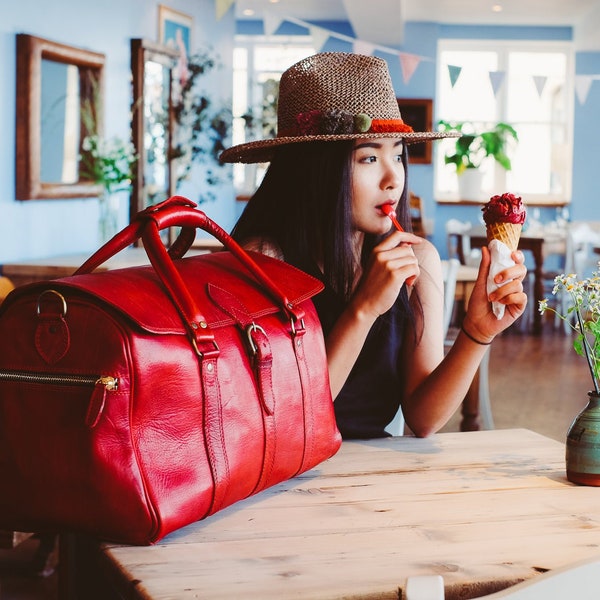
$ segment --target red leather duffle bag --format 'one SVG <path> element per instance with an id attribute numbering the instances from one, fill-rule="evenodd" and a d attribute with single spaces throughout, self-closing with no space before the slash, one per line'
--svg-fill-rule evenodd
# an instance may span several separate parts
<path id="1" fill-rule="evenodd" d="M 71 277 L 27 285 L 13 290 L 0 308 L 0 528 L 22 531 L 74 531 L 129 544 L 152 544 L 171 532 L 315 466 L 335 453 L 342 442 L 335 423 L 321 326 L 311 299 L 323 286 L 318 280 L 281 261 L 243 250 L 230 236 L 185 198 L 175 197 L 139 213 L 132 223 L 101 248 Z M 140 238 L 152 265 L 94 272 L 99 265 Z M 225 251 L 184 257 L 199 227 L 223 242 Z M 175 226 L 182 230 L 168 252 L 161 241 L 160 230 Z"/>

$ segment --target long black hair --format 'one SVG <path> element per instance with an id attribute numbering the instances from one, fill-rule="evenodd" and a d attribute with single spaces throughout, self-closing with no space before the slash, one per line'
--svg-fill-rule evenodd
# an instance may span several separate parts
<path id="1" fill-rule="evenodd" d="M 352 244 L 351 184 L 354 141 L 296 143 L 278 148 L 261 184 L 250 200 L 232 232 L 232 236 L 241 243 L 253 238 L 266 239 L 276 244 L 281 250 L 286 261 L 305 271 L 312 272 L 322 263 L 324 282 L 343 300 L 348 300 L 355 286 L 355 277 L 358 267 Z M 397 217 L 406 231 L 411 231 L 410 215 L 407 198 L 406 184 L 397 209 Z M 361 260 L 364 264 L 373 247 L 383 238 L 373 235 L 365 235 Z M 407 154 L 405 150 L 402 160 L 407 173 Z"/>

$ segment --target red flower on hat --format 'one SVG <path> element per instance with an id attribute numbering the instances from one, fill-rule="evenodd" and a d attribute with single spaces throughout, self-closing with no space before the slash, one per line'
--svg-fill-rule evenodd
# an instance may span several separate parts
<path id="1" fill-rule="evenodd" d="M 389 133 L 393 132 L 410 133 L 414 131 L 412 127 L 406 124 L 402 120 L 394 119 L 390 120 L 378 119 L 374 119 L 368 132 L 379 133 Z"/>

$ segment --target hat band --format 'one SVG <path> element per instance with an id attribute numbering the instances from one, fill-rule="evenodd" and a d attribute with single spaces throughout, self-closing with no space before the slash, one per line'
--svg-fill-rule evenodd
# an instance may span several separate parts
<path id="1" fill-rule="evenodd" d="M 289 128 L 281 129 L 278 133 L 278 137 L 292 137 L 318 135 L 333 135 L 379 133 L 413 133 L 413 128 L 404 123 L 402 119 L 373 119 L 364 113 L 353 114 L 342 111 L 323 111 L 315 110 L 304 113 L 300 113 L 296 116 L 295 121 Z"/>

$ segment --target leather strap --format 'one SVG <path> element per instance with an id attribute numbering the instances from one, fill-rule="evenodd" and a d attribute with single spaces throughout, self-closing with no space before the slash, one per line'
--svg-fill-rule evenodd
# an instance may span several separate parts
<path id="1" fill-rule="evenodd" d="M 314 452 L 314 441 L 315 437 L 314 430 L 313 397 L 310 379 L 310 374 L 304 350 L 303 338 L 305 331 L 303 324 L 299 323 L 295 324 L 292 321 L 293 333 L 292 342 L 301 383 L 304 408 L 303 412 L 304 418 L 304 453 L 302 462 L 298 473 L 305 471 L 312 464 L 314 464 L 313 458 Z"/>
<path id="2" fill-rule="evenodd" d="M 201 360 L 199 366 L 204 398 L 204 431 L 206 447 L 213 481 L 213 500 L 208 514 L 213 514 L 225 506 L 231 479 L 223 428 L 222 407 L 216 357 Z"/>
<path id="3" fill-rule="evenodd" d="M 272 380 L 272 369 L 273 357 L 267 334 L 262 327 L 257 326 L 249 312 L 239 299 L 229 292 L 213 284 L 209 283 L 207 287 L 208 294 L 218 306 L 234 319 L 247 339 L 248 351 L 255 375 L 258 393 L 261 402 L 264 433 L 264 448 L 263 463 L 260 477 L 254 489 L 254 493 L 266 487 L 274 465 L 277 443 L 275 411 L 276 403 Z"/>

